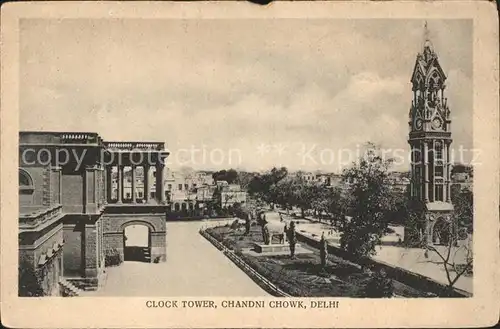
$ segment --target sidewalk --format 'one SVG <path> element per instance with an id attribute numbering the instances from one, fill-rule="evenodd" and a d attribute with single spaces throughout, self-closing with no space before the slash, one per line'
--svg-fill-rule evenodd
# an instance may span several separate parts
<path id="1" fill-rule="evenodd" d="M 429 251 L 429 258 L 425 258 L 423 249 L 415 248 L 408 248 L 384 245 L 375 247 L 377 254 L 371 258 L 373 259 L 414 272 L 432 279 L 443 284 L 448 284 L 446 273 L 439 257 L 435 252 Z M 297 224 L 297 231 L 314 239 L 319 241 L 323 232 L 328 243 L 333 246 L 340 247 L 340 234 L 337 232 L 330 232 L 332 227 L 328 224 L 311 222 L 313 223 L 301 224 Z M 454 286 L 455 287 L 471 293 L 473 292 L 473 277 L 461 276 Z M 463 249 L 458 250 L 453 250 L 454 260 L 459 263 L 465 262 L 465 254 Z M 450 275 L 453 280 L 456 274 L 451 271 Z M 444 252 L 445 246 L 439 246 Z"/>

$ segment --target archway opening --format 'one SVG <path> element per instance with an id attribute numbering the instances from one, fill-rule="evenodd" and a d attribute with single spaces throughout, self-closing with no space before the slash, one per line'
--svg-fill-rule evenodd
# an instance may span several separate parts
<path id="1" fill-rule="evenodd" d="M 439 217 L 436 221 L 436 222 L 434 226 L 432 234 L 432 238 L 433 244 L 440 245 L 448 245 L 450 242 L 451 234 L 452 234 L 451 230 L 451 226 L 449 222 L 442 217 Z"/>
<path id="2" fill-rule="evenodd" d="M 124 240 L 124 261 L 132 261 L 151 262 L 151 234 L 150 229 L 148 226 L 141 224 L 134 224 L 125 227 L 123 232 Z"/>

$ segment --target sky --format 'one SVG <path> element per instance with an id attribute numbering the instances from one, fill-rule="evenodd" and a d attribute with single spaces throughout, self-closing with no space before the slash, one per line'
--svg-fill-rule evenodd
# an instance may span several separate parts
<path id="1" fill-rule="evenodd" d="M 264 170 L 274 166 L 285 166 L 292 170 L 320 170 L 336 172 L 355 157 L 361 146 L 370 140 L 386 150 L 398 150 L 400 154 L 408 155 L 408 114 L 412 97 L 410 80 L 417 53 L 421 51 L 424 40 L 424 20 L 256 19 L 239 20 L 123 19 L 75 19 L 53 20 L 31 19 L 21 21 L 20 78 L 20 130 L 29 130 L 98 132 L 107 141 L 163 141 L 170 152 L 169 167 L 189 166 L 198 169 L 236 168 L 250 170 Z M 468 20 L 428 20 L 429 36 L 448 79 L 445 92 L 451 110 L 453 150 L 472 149 L 472 23 Z M 472 160 L 470 150 L 460 162 Z M 400 163 L 397 169 L 408 169 L 407 163 Z"/>

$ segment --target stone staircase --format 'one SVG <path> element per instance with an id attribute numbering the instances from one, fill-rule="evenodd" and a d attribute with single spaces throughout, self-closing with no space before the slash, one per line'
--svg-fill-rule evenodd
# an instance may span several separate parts
<path id="1" fill-rule="evenodd" d="M 94 291 L 98 289 L 97 285 L 91 282 L 85 278 L 68 278 L 66 280 L 78 289 L 82 291 Z"/>
<path id="2" fill-rule="evenodd" d="M 81 290 L 71 283 L 64 278 L 60 278 L 59 283 L 63 290 L 63 296 L 71 297 L 75 297 L 80 295 L 81 294 Z"/>
<path id="3" fill-rule="evenodd" d="M 145 261 L 147 262 L 151 262 L 151 253 L 150 248 L 143 248 L 143 252 Z"/>

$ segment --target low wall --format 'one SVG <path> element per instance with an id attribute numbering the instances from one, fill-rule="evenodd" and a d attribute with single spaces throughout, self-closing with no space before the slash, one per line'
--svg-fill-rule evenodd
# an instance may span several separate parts
<path id="1" fill-rule="evenodd" d="M 390 278 L 420 290 L 433 293 L 441 297 L 472 297 L 471 293 L 455 288 L 451 292 L 448 286 L 427 277 L 390 264 L 372 259 L 368 257 L 364 257 L 361 259 L 355 259 L 353 256 L 342 249 L 328 244 L 328 249 L 329 253 L 341 258 L 360 264 L 371 267 L 377 270 L 383 269 Z M 320 242 L 312 238 L 297 232 L 297 240 L 306 243 L 315 248 L 320 248 Z"/>
<path id="2" fill-rule="evenodd" d="M 206 219 L 204 220 L 219 219 L 223 219 L 228 218 L 228 215 L 207 216 L 198 215 L 194 216 L 180 216 L 169 214 L 167 214 L 166 219 L 168 221 L 200 221 Z"/>
<path id="3" fill-rule="evenodd" d="M 262 288 L 271 294 L 276 297 L 292 297 L 280 289 L 251 267 L 231 250 L 226 247 L 220 242 L 204 230 L 202 229 L 198 232 L 212 243 L 216 248 L 220 250 L 232 261 L 254 281 L 259 284 Z"/>

